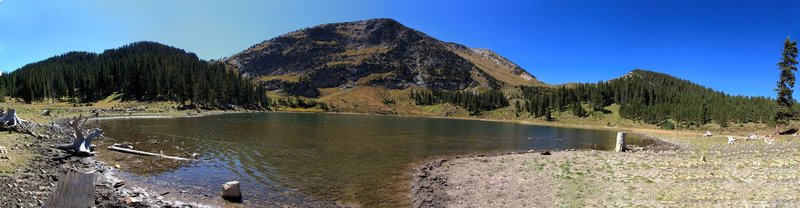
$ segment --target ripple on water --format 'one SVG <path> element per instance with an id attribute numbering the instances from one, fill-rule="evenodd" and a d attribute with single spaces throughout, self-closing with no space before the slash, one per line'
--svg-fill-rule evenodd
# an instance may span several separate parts
<path id="1" fill-rule="evenodd" d="M 406 164 L 433 157 L 456 154 L 520 151 L 532 149 L 578 149 L 583 148 L 612 149 L 615 133 L 611 131 L 522 125 L 510 123 L 387 116 L 275 113 L 254 113 L 171 119 L 137 119 L 96 121 L 105 131 L 107 136 L 119 141 L 139 142 L 135 148 L 147 151 L 159 151 L 174 155 L 200 153 L 201 157 L 197 162 L 168 164 L 167 162 L 112 153 L 104 154 L 101 161 L 124 162 L 148 166 L 131 172 L 139 180 L 157 183 L 167 182 L 213 196 L 218 195 L 220 184 L 232 180 L 244 181 L 242 185 L 247 202 L 280 203 L 299 205 L 308 204 L 354 203 L 366 206 L 392 207 L 409 205 L 406 183 Z M 644 146 L 650 143 L 631 134 L 629 143 Z M 184 147 L 185 151 L 172 148 L 172 145 Z M 158 140 L 160 144 L 148 144 L 149 140 Z M 133 162 L 126 158 L 143 161 Z"/>

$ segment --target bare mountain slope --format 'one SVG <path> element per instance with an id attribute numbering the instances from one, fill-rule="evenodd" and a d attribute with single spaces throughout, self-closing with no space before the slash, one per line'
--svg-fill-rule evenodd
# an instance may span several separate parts
<path id="1" fill-rule="evenodd" d="M 517 65 L 490 51 L 482 49 L 472 49 L 459 45 L 438 40 L 416 30 L 407 27 L 392 19 L 372 19 L 361 21 L 325 24 L 288 33 L 255 45 L 226 59 L 226 63 L 236 68 L 245 75 L 259 78 L 271 90 L 290 95 L 298 95 L 308 97 L 319 97 L 321 89 L 337 88 L 343 90 L 360 86 L 368 86 L 389 89 L 404 89 L 412 87 L 448 90 L 474 90 L 499 89 L 507 85 L 535 85 L 541 83 Z"/>

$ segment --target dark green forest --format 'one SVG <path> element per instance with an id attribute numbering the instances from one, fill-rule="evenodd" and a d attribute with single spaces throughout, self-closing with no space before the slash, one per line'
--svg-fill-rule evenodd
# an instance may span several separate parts
<path id="1" fill-rule="evenodd" d="M 620 78 L 604 82 L 563 85 L 557 87 L 533 86 L 520 86 L 521 95 L 508 96 L 514 103 L 514 108 L 519 116 L 527 115 L 551 120 L 551 113 L 568 111 L 579 117 L 590 116 L 590 111 L 596 113 L 606 113 L 605 107 L 614 104 L 620 104 L 620 117 L 658 125 L 676 125 L 671 122 L 676 121 L 681 126 L 697 126 L 713 122 L 727 127 L 731 122 L 742 123 L 772 123 L 775 114 L 776 104 L 774 100 L 764 97 L 731 96 L 696 84 L 661 73 L 642 70 L 635 70 Z M 508 100 L 499 90 L 483 94 L 477 94 L 461 92 L 433 91 L 411 92 L 417 105 L 428 105 L 442 103 L 451 103 L 466 108 L 473 114 L 508 106 Z M 582 107 L 587 103 L 590 107 L 588 112 Z"/>
<path id="2" fill-rule="evenodd" d="M 174 101 L 189 106 L 226 109 L 235 106 L 253 109 L 264 109 L 269 107 L 269 100 L 264 89 L 255 86 L 251 80 L 244 78 L 232 70 L 227 70 L 223 64 L 201 60 L 194 54 L 177 48 L 153 42 L 137 42 L 115 49 L 107 50 L 100 54 L 85 52 L 71 52 L 27 65 L 5 76 L 0 77 L 0 85 L 6 95 L 24 99 L 29 102 L 48 99 L 87 103 L 103 99 L 115 93 L 121 94 L 121 100 L 152 101 Z"/>
<path id="3" fill-rule="evenodd" d="M 27 65 L 7 75 L 0 77 L 0 93 L 30 102 L 48 100 L 88 103 L 100 100 L 117 93 L 122 100 L 141 101 L 172 101 L 180 103 L 185 107 L 228 109 L 236 106 L 251 109 L 269 109 L 270 103 L 264 84 L 256 85 L 254 81 L 226 68 L 224 63 L 200 60 L 196 55 L 180 49 L 153 42 L 137 42 L 115 49 L 107 50 L 100 54 L 85 52 L 71 52 Z M 569 112 L 582 118 L 607 111 L 603 108 L 613 104 L 619 104 L 621 117 L 657 125 L 686 127 L 714 123 L 726 126 L 732 123 L 774 123 L 778 107 L 775 100 L 765 97 L 732 96 L 680 79 L 665 74 L 642 70 L 635 70 L 623 77 L 603 82 L 572 84 L 553 87 L 545 86 L 520 86 L 515 89 L 518 93 L 506 94 L 498 89 L 478 93 L 458 91 L 419 89 L 410 94 L 416 105 L 428 105 L 448 103 L 464 108 L 472 115 L 513 105 L 517 116 L 543 117 L 547 120 L 552 120 L 552 113 Z M 297 98 L 276 100 L 278 105 L 305 108 L 317 106 L 327 109 L 327 104 Z M 797 105 L 793 103 L 792 112 L 796 112 Z M 588 110 L 582 106 L 589 104 Z"/>
<path id="4" fill-rule="evenodd" d="M 411 91 L 411 97 L 415 102 L 416 105 L 429 105 L 445 103 L 449 103 L 463 108 L 470 112 L 471 115 L 476 115 L 483 111 L 487 111 L 508 106 L 509 104 L 507 99 L 501 91 L 493 90 L 480 93 L 475 93 L 459 91 L 433 90 L 424 90 L 420 91 Z"/>
<path id="5" fill-rule="evenodd" d="M 664 124 L 669 120 L 673 120 L 684 126 L 695 126 L 713 122 L 726 127 L 730 122 L 743 123 L 770 123 L 775 113 L 776 105 L 774 100 L 764 97 L 731 96 L 696 84 L 661 73 L 642 70 L 635 70 L 623 77 L 605 82 L 576 84 L 571 86 L 561 86 L 557 88 L 533 87 L 521 87 L 523 94 L 522 99 L 526 101 L 521 109 L 535 116 L 544 116 L 547 110 L 562 111 L 573 110 L 573 114 L 581 110 L 572 109 L 583 103 L 588 103 L 592 111 L 603 113 L 603 108 L 612 104 L 620 104 L 620 116 L 627 119 L 637 120 L 652 124 Z"/>

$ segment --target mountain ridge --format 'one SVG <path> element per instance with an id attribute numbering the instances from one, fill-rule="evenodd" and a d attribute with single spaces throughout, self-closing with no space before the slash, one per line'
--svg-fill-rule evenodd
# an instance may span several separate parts
<path id="1" fill-rule="evenodd" d="M 412 87 L 447 90 L 488 89 L 499 89 L 504 85 L 532 85 L 540 83 L 535 77 L 514 63 L 488 50 L 474 50 L 461 45 L 444 42 L 414 29 L 407 27 L 392 19 L 382 18 L 350 22 L 323 24 L 290 32 L 254 45 L 245 50 L 222 60 L 248 76 L 262 77 L 269 89 L 278 90 L 282 87 L 298 85 L 299 77 L 304 77 L 317 88 L 348 87 L 363 84 L 391 89 L 404 89 Z"/>

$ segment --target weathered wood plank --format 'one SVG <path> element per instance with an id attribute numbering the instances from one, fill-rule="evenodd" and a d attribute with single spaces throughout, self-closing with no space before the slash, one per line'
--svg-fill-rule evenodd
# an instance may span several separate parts
<path id="1" fill-rule="evenodd" d="M 43 207 L 49 208 L 50 207 L 68 207 L 81 208 L 94 207 L 95 187 L 94 183 L 95 177 L 94 173 L 83 173 L 71 170 L 61 175 L 59 179 L 56 189 L 49 199 L 45 203 Z"/>
<path id="2" fill-rule="evenodd" d="M 113 145 L 108 147 L 109 150 L 112 150 L 125 153 L 136 154 L 146 156 L 151 156 L 164 158 L 169 159 L 178 160 L 182 160 L 187 161 L 192 159 L 185 158 L 174 156 L 169 156 L 157 153 L 148 152 L 118 147 Z"/>

